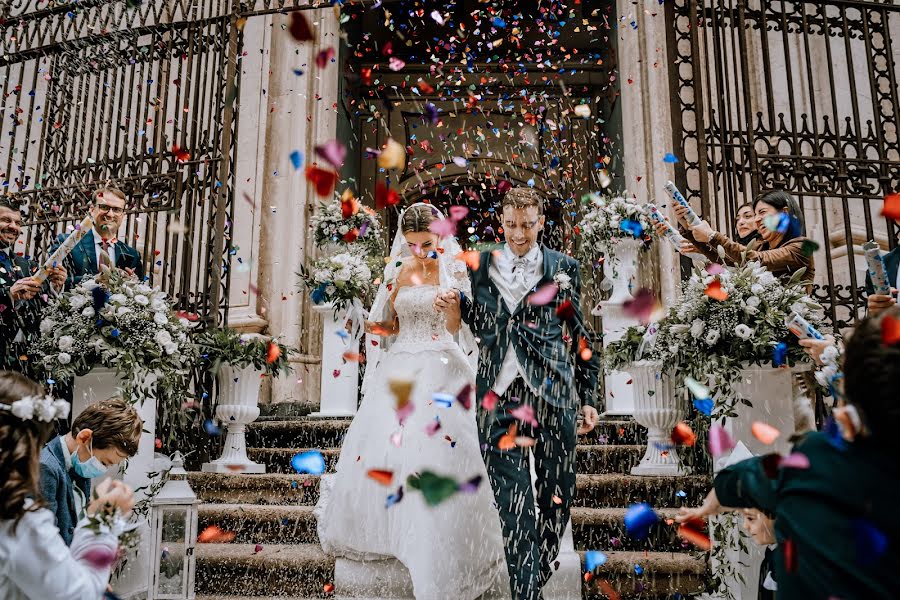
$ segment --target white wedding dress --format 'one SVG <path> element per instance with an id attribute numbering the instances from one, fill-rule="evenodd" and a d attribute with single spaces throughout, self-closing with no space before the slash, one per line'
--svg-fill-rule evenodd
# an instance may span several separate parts
<path id="1" fill-rule="evenodd" d="M 345 437 L 336 474 L 324 476 L 316 512 L 320 542 L 326 553 L 355 560 L 375 560 L 396 557 L 409 571 L 416 599 L 476 599 L 490 589 L 503 589 L 508 598 L 508 580 L 500 522 L 480 452 L 474 405 L 468 411 L 454 399 L 450 407 L 433 399 L 435 392 L 455 396 L 476 377 L 471 365 L 446 328 L 444 316 L 432 307 L 439 286 L 424 285 L 399 288 L 394 305 L 400 325 L 397 337 L 380 359 L 358 411 Z M 421 491 L 409 488 L 406 477 L 427 470 L 463 483 L 479 475 L 482 482 L 474 493 L 458 492 L 435 507 L 427 505 Z M 387 386 L 390 378 L 414 379 L 411 400 L 415 407 L 402 426 L 398 422 L 395 396 Z M 393 480 L 388 487 L 366 475 L 370 469 L 393 471 Z M 388 499 L 403 485 L 402 500 L 388 506 Z M 433 433 L 435 418 L 440 420 L 440 428 Z"/>

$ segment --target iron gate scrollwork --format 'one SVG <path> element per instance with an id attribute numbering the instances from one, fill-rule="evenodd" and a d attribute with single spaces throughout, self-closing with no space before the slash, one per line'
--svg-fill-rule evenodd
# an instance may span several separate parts
<path id="1" fill-rule="evenodd" d="M 803 1 L 676 0 L 667 4 L 667 18 L 672 25 L 668 39 L 673 107 L 673 131 L 682 160 L 676 167 L 676 178 L 685 193 L 721 231 L 732 231 L 736 209 L 762 191 L 778 188 L 797 196 L 804 211 L 809 236 L 820 246 L 814 255 L 817 271 L 813 294 L 824 305 L 835 330 L 850 326 L 862 316 L 865 304 L 865 267 L 859 247 L 866 240 L 875 239 L 886 249 L 895 247 L 897 227 L 879 216 L 883 197 L 900 185 L 900 140 L 898 136 L 898 62 L 900 58 L 900 2 L 847 0 Z"/>

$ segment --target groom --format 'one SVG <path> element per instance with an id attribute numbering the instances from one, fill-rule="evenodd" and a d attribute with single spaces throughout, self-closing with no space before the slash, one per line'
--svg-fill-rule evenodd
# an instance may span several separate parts
<path id="1" fill-rule="evenodd" d="M 502 202 L 502 223 L 506 244 L 501 250 L 481 253 L 478 269 L 468 271 L 472 285 L 472 299 L 454 290 L 437 297 L 435 309 L 460 314 L 480 343 L 477 383 L 479 435 L 484 459 L 500 514 L 513 599 L 522 600 L 542 599 L 542 588 L 552 575 L 575 492 L 575 456 L 578 405 L 585 421 L 577 433 L 589 432 L 597 422 L 597 412 L 593 406 L 599 368 L 596 357 L 591 357 L 591 339 L 581 314 L 579 262 L 536 243 L 544 225 L 543 202 L 537 191 L 519 186 L 508 191 Z M 536 469 L 537 515 L 527 452 L 531 444 Z M 537 299 L 554 285 L 559 289 L 551 299 Z"/>

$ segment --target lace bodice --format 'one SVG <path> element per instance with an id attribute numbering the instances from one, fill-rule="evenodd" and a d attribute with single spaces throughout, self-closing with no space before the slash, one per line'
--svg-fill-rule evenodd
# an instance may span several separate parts
<path id="1" fill-rule="evenodd" d="M 423 285 L 419 286 L 405 286 L 400 288 L 394 301 L 394 307 L 399 319 L 399 331 L 394 344 L 442 341 L 453 342 L 453 338 L 447 330 L 445 315 L 435 310 L 433 304 L 439 288 L 435 285 Z"/>

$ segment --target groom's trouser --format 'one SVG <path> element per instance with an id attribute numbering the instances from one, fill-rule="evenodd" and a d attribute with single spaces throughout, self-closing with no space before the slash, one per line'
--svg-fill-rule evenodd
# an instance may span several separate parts
<path id="1" fill-rule="evenodd" d="M 498 402 L 495 411 L 487 411 L 479 405 L 479 435 L 483 456 L 501 519 L 513 600 L 537 600 L 541 598 L 541 590 L 554 571 L 553 563 L 559 552 L 561 538 L 568 523 L 575 487 L 576 409 L 555 407 L 535 396 L 519 376 Z M 502 451 L 498 445 L 513 423 L 517 425 L 516 436 L 532 437 L 536 443 L 531 449 L 535 458 L 537 511 L 529 467 L 528 449 L 518 446 Z M 528 403 L 534 410 L 537 427 L 516 420 L 508 411 Z"/>

